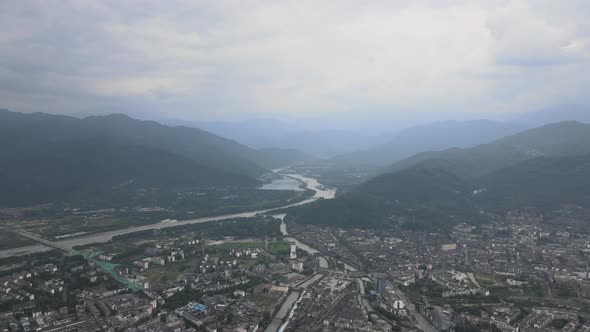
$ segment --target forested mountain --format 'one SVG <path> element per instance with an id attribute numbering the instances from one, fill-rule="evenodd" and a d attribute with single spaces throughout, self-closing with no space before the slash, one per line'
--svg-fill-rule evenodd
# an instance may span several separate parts
<path id="1" fill-rule="evenodd" d="M 360 227 L 378 227 L 393 222 L 401 222 L 408 227 L 439 229 L 458 222 L 475 222 L 485 220 L 485 212 L 503 213 L 509 209 L 532 206 L 542 209 L 551 209 L 566 204 L 576 204 L 590 207 L 590 126 L 574 122 L 550 125 L 520 133 L 491 143 L 468 149 L 454 149 L 442 152 L 421 154 L 394 166 L 388 173 L 382 174 L 358 186 L 349 192 L 331 201 L 322 201 L 290 211 L 288 219 L 298 222 Z"/>
<path id="2" fill-rule="evenodd" d="M 185 157 L 147 147 L 123 145 L 105 140 L 86 140 L 55 142 L 39 141 L 30 143 L 36 150 L 17 157 L 9 158 L 4 157 L 0 166 L 0 206 L 16 206 L 65 201 L 73 198 L 107 194 L 114 187 L 128 186 L 130 190 L 141 190 L 141 188 L 189 188 L 194 186 L 229 185 L 251 186 L 257 183 L 254 179 L 231 173 L 226 173 L 200 165 Z M 3 141 L 7 136 L 0 134 Z M 1 144 L 4 151 L 5 144 Z"/>
<path id="3" fill-rule="evenodd" d="M 572 204 L 590 207 L 590 154 L 581 156 L 559 157 L 550 158 L 544 157 L 532 159 L 492 173 L 478 179 L 474 183 L 481 192 L 477 195 L 481 205 L 487 209 L 500 210 L 510 209 L 525 206 L 536 206 L 546 210 L 557 209 L 564 204 Z"/>
<path id="4" fill-rule="evenodd" d="M 143 146 L 161 150 L 187 157 L 202 165 L 244 175 L 253 176 L 259 175 L 267 171 L 258 164 L 258 152 L 234 141 L 219 137 L 200 129 L 183 127 L 168 127 L 152 121 L 140 121 L 121 114 L 114 114 L 106 116 L 94 116 L 83 119 L 37 113 L 31 114 L 25 114 L 3 111 L 0 115 L 0 130 L 5 131 L 12 131 L 13 135 L 32 136 L 45 141 L 70 141 L 84 139 L 99 139 L 108 138 L 112 141 L 125 145 L 132 145 Z"/>
<path id="5" fill-rule="evenodd" d="M 514 134 L 523 129 L 522 126 L 506 123 L 484 120 L 462 121 L 447 121 L 418 126 L 406 129 L 390 137 L 387 142 L 368 149 L 341 155 L 331 158 L 331 162 L 338 163 L 385 166 L 425 151 L 436 151 L 455 147 L 460 148 L 472 147 Z"/>
<path id="6" fill-rule="evenodd" d="M 442 151 L 421 153 L 394 164 L 389 171 L 394 172 L 411 167 L 427 161 L 431 165 L 436 165 L 465 178 L 475 178 L 500 169 L 508 167 L 529 159 L 545 156 L 550 157 L 590 154 L 590 125 L 577 122 L 562 122 L 528 130 L 495 141 L 491 143 L 480 145 L 472 148 L 462 149 L 455 148 Z"/>
<path id="7" fill-rule="evenodd" d="M 456 175 L 440 169 L 423 166 L 419 166 L 393 173 L 383 174 L 364 183 L 353 190 L 332 200 L 322 200 L 309 205 L 292 209 L 289 213 L 288 219 L 299 223 L 322 224 L 347 227 L 380 227 L 400 218 L 407 219 L 407 226 L 428 229 L 436 225 L 452 223 L 454 219 L 461 220 L 465 218 L 477 218 L 477 214 L 471 206 L 470 195 L 473 191 L 473 185 L 460 179 Z"/>
<path id="8" fill-rule="evenodd" d="M 3 206 L 27 205 L 59 200 L 84 192 L 100 191 L 110 187 L 128 183 L 160 187 L 207 185 L 227 185 L 252 186 L 258 183 L 256 177 L 268 173 L 266 166 L 276 165 L 280 156 L 270 162 L 273 157 L 271 152 L 261 152 L 198 129 L 182 127 L 169 127 L 153 122 L 136 120 L 119 114 L 81 119 L 70 117 L 37 113 L 24 114 L 0 110 L 0 195 Z"/>

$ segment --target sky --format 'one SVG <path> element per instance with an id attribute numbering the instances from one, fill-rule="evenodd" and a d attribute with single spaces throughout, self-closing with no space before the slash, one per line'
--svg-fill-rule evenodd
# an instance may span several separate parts
<path id="1" fill-rule="evenodd" d="M 178 119 L 191 121 L 244 119 L 254 117 L 276 118 L 315 117 L 326 119 L 357 119 L 374 114 L 433 119 L 445 114 L 462 114 L 466 117 L 497 116 L 535 110 L 550 105 L 587 101 L 590 82 L 590 0 L 477 1 L 473 0 L 350 1 L 294 0 L 271 1 L 129 0 L 69 0 L 57 1 L 9 0 L 0 3 L 0 107 L 23 112 L 39 111 L 53 113 L 81 115 L 121 112 L 144 118 Z"/>

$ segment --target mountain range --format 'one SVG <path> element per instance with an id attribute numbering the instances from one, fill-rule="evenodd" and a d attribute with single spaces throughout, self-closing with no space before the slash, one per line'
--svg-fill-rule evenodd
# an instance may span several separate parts
<path id="1" fill-rule="evenodd" d="M 230 138 L 255 148 L 285 148 L 299 150 L 317 158 L 326 159 L 335 166 L 344 164 L 377 167 L 385 166 L 421 152 L 441 150 L 454 147 L 463 148 L 476 146 L 525 130 L 552 123 L 568 121 L 590 122 L 590 107 L 583 103 L 571 103 L 548 107 L 536 111 L 502 116 L 488 114 L 491 120 L 485 120 L 487 116 L 474 117 L 474 113 L 456 114 L 434 113 L 428 116 L 430 123 L 424 115 L 414 115 L 410 112 L 396 112 L 392 110 L 360 110 L 303 119 L 281 119 L 257 118 L 234 122 L 225 121 L 209 122 L 178 122 L 207 130 L 219 136 Z M 467 119 L 462 122 L 448 119 Z"/>
<path id="2" fill-rule="evenodd" d="M 26 114 L 0 110 L 0 196 L 3 206 L 31 205 L 96 192 L 107 192 L 111 188 L 132 183 L 135 187 L 222 186 L 254 187 L 271 174 L 269 170 L 316 159 L 313 155 L 302 151 L 316 150 L 325 156 L 346 150 L 359 150 L 332 157 L 326 162 L 333 165 L 366 164 L 377 165 L 382 174 L 349 190 L 334 201 L 322 202 L 298 209 L 290 216 L 305 215 L 304 219 L 314 223 L 318 218 L 313 211 L 323 211 L 331 216 L 320 221 L 346 224 L 361 220 L 368 225 L 382 222 L 384 217 L 401 212 L 402 216 L 423 220 L 431 219 L 416 216 L 423 213 L 443 220 L 469 212 L 465 217 L 477 219 L 476 208 L 507 206 L 509 192 L 522 194 L 513 202 L 536 203 L 530 196 L 532 192 L 508 186 L 523 180 L 523 188 L 554 179 L 548 176 L 552 166 L 566 170 L 559 174 L 570 189 L 576 186 L 566 177 L 578 171 L 584 173 L 583 158 L 590 153 L 590 125 L 572 121 L 556 123 L 530 129 L 526 125 L 483 120 L 438 122 L 391 133 L 359 138 L 346 132 L 330 131 L 314 134 L 292 128 L 276 122 L 265 123 L 265 130 L 253 130 L 249 126 L 217 124 L 219 131 L 231 129 L 233 136 L 265 137 L 260 143 L 282 135 L 286 141 L 277 140 L 265 148 L 253 148 L 201 129 L 182 126 L 169 126 L 151 121 L 140 121 L 121 114 L 80 118 L 39 113 Z M 586 202 L 581 190 L 574 190 L 580 200 L 565 196 L 571 202 Z M 485 188 L 476 202 L 469 194 L 481 187 Z M 554 194 L 555 184 L 546 194 L 558 203 L 564 203 Z M 574 115 L 580 116 L 585 113 L 581 109 L 571 109 Z M 556 115 L 554 111 L 542 111 L 538 114 Z"/>
<path id="3" fill-rule="evenodd" d="M 453 147 L 460 148 L 470 147 L 489 142 L 499 138 L 514 134 L 524 129 L 522 125 L 485 120 L 473 120 L 471 121 L 447 121 L 412 127 L 401 131 L 388 138 L 386 143 L 382 143 L 368 149 L 353 152 L 333 157 L 330 161 L 337 164 L 357 164 L 379 166 L 385 166 L 425 151 L 434 151 L 446 149 Z"/>
<path id="4" fill-rule="evenodd" d="M 586 123 L 590 123 L 590 106 L 586 103 L 574 102 L 563 104 L 550 106 L 534 111 L 525 113 L 510 119 L 510 121 L 523 124 L 527 124 L 533 126 L 539 126 L 557 122 L 570 121 L 576 121 Z"/>
<path id="5" fill-rule="evenodd" d="M 240 122 L 198 122 L 191 124 L 221 136 L 230 138 L 252 147 L 260 149 L 273 149 L 280 148 L 303 152 L 309 157 L 320 158 L 326 158 L 355 150 L 364 149 L 380 142 L 381 138 L 345 130 L 311 130 L 277 120 L 265 119 L 254 119 Z"/>
<path id="6" fill-rule="evenodd" d="M 557 208 L 565 204 L 576 204 L 590 207 L 590 125 L 577 122 L 563 122 L 532 129 L 488 143 L 465 149 L 455 148 L 442 151 L 422 153 L 393 164 L 385 172 L 330 201 L 321 201 L 291 210 L 287 218 L 300 223 L 325 224 L 360 227 L 382 227 L 393 222 L 401 222 L 408 227 L 419 229 L 438 229 L 460 222 L 477 222 L 484 218 L 483 210 L 501 214 L 510 209 L 533 206 L 543 210 Z"/>
<path id="7" fill-rule="evenodd" d="M 528 130 L 499 139 L 491 143 L 479 145 L 475 147 L 463 149 L 455 148 L 439 151 L 420 153 L 395 163 L 390 167 L 388 171 L 398 171 L 425 162 L 438 165 L 464 177 L 471 178 L 481 176 L 496 170 L 501 169 L 532 158 L 541 157 L 580 155 L 590 152 L 590 124 L 572 121 L 546 125 Z"/>
<path id="8" fill-rule="evenodd" d="M 76 195 L 101 191 L 127 183 L 143 186 L 170 187 L 177 186 L 254 186 L 260 183 L 258 178 L 269 173 L 269 169 L 285 166 L 303 156 L 277 149 L 260 151 L 196 128 L 166 126 L 152 121 L 140 121 L 121 114 L 89 117 L 82 119 L 72 117 L 39 113 L 26 114 L 1 110 L 0 115 L 0 194 L 2 206 L 28 205 L 63 200 Z"/>

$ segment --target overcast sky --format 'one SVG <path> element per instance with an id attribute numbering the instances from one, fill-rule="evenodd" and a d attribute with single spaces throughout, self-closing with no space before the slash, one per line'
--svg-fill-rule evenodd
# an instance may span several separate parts
<path id="1" fill-rule="evenodd" d="M 464 112 L 472 114 L 503 114 L 533 110 L 549 105 L 586 100 L 590 83 L 590 0 L 475 1 L 418 0 L 404 1 L 328 1 L 164 0 L 160 1 L 40 0 L 0 0 L 0 107 L 24 112 L 40 111 L 75 115 L 120 112 L 143 116 L 190 120 L 203 119 L 236 119 L 255 116 L 275 117 L 292 116 L 338 116 L 338 112 L 361 114 L 375 110 L 427 116 L 442 112 Z"/>

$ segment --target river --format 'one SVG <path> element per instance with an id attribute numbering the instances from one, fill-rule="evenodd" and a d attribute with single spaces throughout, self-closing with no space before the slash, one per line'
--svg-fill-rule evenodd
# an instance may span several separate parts
<path id="1" fill-rule="evenodd" d="M 285 214 L 279 214 L 275 215 L 272 215 L 272 216 L 281 220 L 280 231 L 285 236 L 284 240 L 295 243 L 297 248 L 306 252 L 313 255 L 314 254 L 319 253 L 319 251 L 301 242 L 295 238 L 291 237 L 288 237 L 287 225 L 284 221 Z"/>
<path id="2" fill-rule="evenodd" d="M 289 315 L 292 308 L 295 303 L 299 298 L 300 292 L 296 291 L 292 291 L 288 296 L 275 316 L 271 322 L 265 330 L 265 332 L 277 332 L 282 325 L 285 318 Z"/>
<path id="3" fill-rule="evenodd" d="M 57 241 L 55 243 L 61 246 L 68 248 L 95 243 L 103 243 L 111 241 L 113 237 L 126 234 L 142 231 L 160 229 L 177 226 L 229 219 L 254 217 L 258 214 L 266 214 L 279 209 L 307 204 L 315 201 L 319 199 L 331 199 L 335 197 L 336 190 L 322 185 L 315 179 L 296 174 L 289 174 L 284 176 L 306 183 L 306 188 L 315 191 L 313 196 L 300 202 L 271 209 L 259 210 L 234 214 L 230 214 L 179 221 L 175 222 L 162 222 L 99 233 Z M 40 245 L 33 245 L 24 247 L 2 250 L 0 250 L 0 258 L 23 255 L 50 250 L 50 248 Z"/>
<path id="4" fill-rule="evenodd" d="M 275 316 L 269 325 L 265 330 L 265 332 L 282 332 L 285 328 L 293 316 L 294 312 L 301 297 L 302 293 L 299 290 L 302 290 L 304 291 L 313 284 L 325 276 L 322 274 L 315 274 L 302 283 L 298 286 L 298 290 L 293 290 L 288 296 Z"/>
<path id="5" fill-rule="evenodd" d="M 298 180 L 292 177 L 286 176 L 282 176 L 281 178 L 273 180 L 272 182 L 263 185 L 258 189 L 265 190 L 285 190 L 302 191 L 304 190 L 303 186 L 304 182 Z"/>

